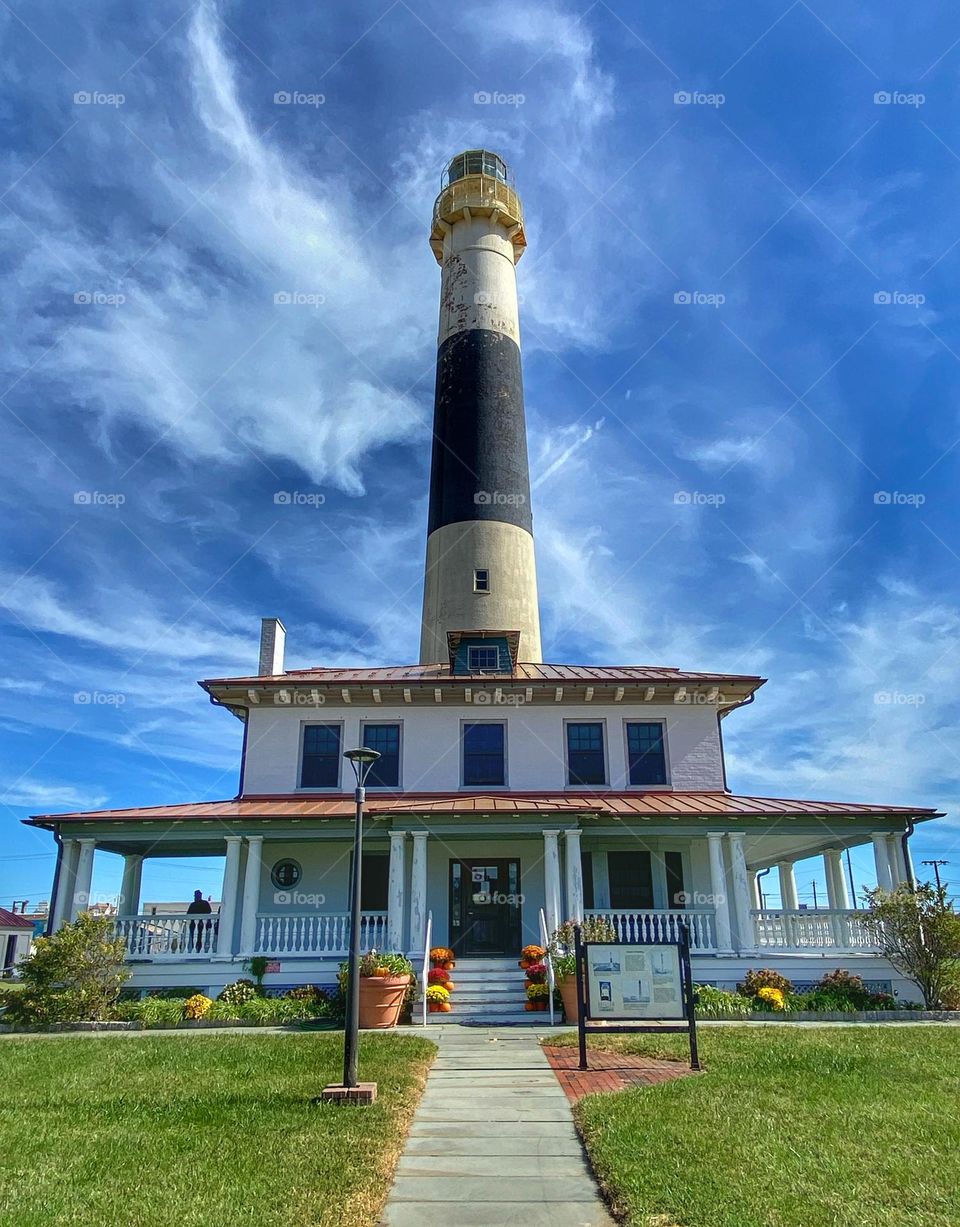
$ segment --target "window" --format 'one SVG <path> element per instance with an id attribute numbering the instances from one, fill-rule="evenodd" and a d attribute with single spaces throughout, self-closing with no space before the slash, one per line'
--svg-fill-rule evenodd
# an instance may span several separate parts
<path id="1" fill-rule="evenodd" d="M 653 785 L 667 783 L 664 741 L 664 726 L 661 722 L 645 723 L 628 722 L 627 727 L 627 739 L 629 779 L 631 785 Z"/>
<path id="2" fill-rule="evenodd" d="M 686 905 L 686 898 L 684 886 L 683 862 L 681 853 L 674 851 L 664 853 L 664 858 L 667 892 L 667 907 L 673 909 L 683 909 Z"/>
<path id="3" fill-rule="evenodd" d="M 361 856 L 361 911 L 385 912 L 388 906 L 389 855 L 385 853 L 373 853 L 363 852 Z M 349 861 L 349 871 L 348 908 L 350 903 L 349 897 L 352 892 L 353 868 L 353 854 L 351 850 Z"/>
<path id="4" fill-rule="evenodd" d="M 500 723 L 464 723 L 463 730 L 463 784 L 470 786 L 504 785 L 505 781 L 505 726 Z"/>
<path id="5" fill-rule="evenodd" d="M 298 862 L 292 859 L 282 859 L 273 866 L 271 873 L 271 880 L 275 888 L 279 891 L 287 891 L 293 888 L 300 882 L 302 875 L 302 868 Z"/>
<path id="6" fill-rule="evenodd" d="M 474 591 L 478 593 L 486 593 L 490 592 L 489 569 L 478 569 L 474 571 Z"/>
<path id="7" fill-rule="evenodd" d="M 381 757 L 372 766 L 366 778 L 366 787 L 400 787 L 400 724 L 364 724 L 363 729 L 363 745 L 380 753 Z"/>
<path id="8" fill-rule="evenodd" d="M 592 852 L 581 848 L 581 863 L 583 886 L 583 907 L 589 911 L 595 908 Z"/>
<path id="9" fill-rule="evenodd" d="M 608 853 L 608 875 L 611 907 L 615 909 L 634 910 L 645 910 L 654 908 L 653 884 L 650 852 L 638 851 L 618 851 Z"/>
<path id="10" fill-rule="evenodd" d="M 468 667 L 471 672 L 498 671 L 500 662 L 500 655 L 499 648 L 495 646 L 468 647 Z"/>
<path id="11" fill-rule="evenodd" d="M 340 761 L 340 725 L 305 725 L 304 730 L 300 788 L 336 788 L 339 783 Z"/>
<path id="12" fill-rule="evenodd" d="M 589 723 L 568 723 L 566 727 L 567 745 L 568 784 L 576 785 L 605 784 L 605 770 L 603 736 L 603 726 L 599 721 Z"/>

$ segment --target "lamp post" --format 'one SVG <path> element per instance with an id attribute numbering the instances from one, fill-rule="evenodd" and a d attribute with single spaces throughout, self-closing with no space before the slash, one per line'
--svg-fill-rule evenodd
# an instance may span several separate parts
<path id="1" fill-rule="evenodd" d="M 364 747 L 346 751 L 344 756 L 350 763 L 356 779 L 355 798 L 356 802 L 351 900 L 350 948 L 349 955 L 344 1044 L 344 1066 L 343 1085 L 347 1090 L 357 1087 L 358 1063 L 359 976 L 361 912 L 361 870 L 365 781 L 372 766 L 380 757 L 379 752 Z"/>

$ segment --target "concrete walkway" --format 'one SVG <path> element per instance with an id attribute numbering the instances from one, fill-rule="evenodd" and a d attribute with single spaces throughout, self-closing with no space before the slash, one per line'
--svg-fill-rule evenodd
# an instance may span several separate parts
<path id="1" fill-rule="evenodd" d="M 444 1024 L 427 1028 L 427 1036 L 440 1047 L 413 1123 L 382 1220 L 382 1227 L 500 1227 L 503 1223 L 533 1227 L 613 1227 L 588 1165 L 564 1094 L 540 1047 L 538 1029 L 463 1027 Z"/>

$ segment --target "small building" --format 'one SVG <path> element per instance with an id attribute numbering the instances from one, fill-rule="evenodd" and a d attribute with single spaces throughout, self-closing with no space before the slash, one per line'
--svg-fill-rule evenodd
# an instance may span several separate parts
<path id="1" fill-rule="evenodd" d="M 16 972 L 17 965 L 29 955 L 34 935 L 34 925 L 30 919 L 19 913 L 0 908 L 0 975 L 7 977 Z"/>
<path id="2" fill-rule="evenodd" d="M 245 725 L 239 792 L 230 799 L 32 817 L 30 824 L 50 830 L 60 845 L 51 923 L 54 928 L 75 916 L 89 894 L 95 853 L 100 848 L 125 858 L 117 931 L 126 943 L 134 986 L 195 985 L 215 989 L 236 978 L 251 955 L 269 957 L 268 985 L 332 982 L 347 949 L 354 794 L 343 751 L 363 745 L 380 752 L 367 783 L 368 816 L 362 864 L 362 945 L 422 956 L 427 940 L 454 948 L 460 967 L 506 973 L 524 944 L 540 941 L 568 917 L 605 916 L 622 937 L 675 934 L 688 925 L 696 979 L 733 986 L 749 967 L 770 966 L 802 983 L 838 967 L 907 989 L 878 954 L 844 876 L 843 855 L 849 847 L 872 846 L 879 885 L 889 888 L 912 879 L 908 839 L 916 824 L 939 816 L 934 808 L 738 795 L 728 789 L 722 731 L 726 720 L 755 700 L 765 678 L 666 665 L 543 662 L 524 415 L 515 266 L 526 248 L 522 207 L 505 163 L 490 151 L 470 150 L 452 159 L 434 208 L 430 242 L 442 271 L 434 431 L 419 662 L 368 668 L 284 669 L 284 626 L 278 618 L 263 619 L 257 672 L 202 681 L 207 698 Z M 142 863 L 150 857 L 224 857 L 221 903 L 209 917 L 140 907 Z M 828 907 L 799 907 L 793 863 L 822 856 Z M 763 907 L 756 876 L 775 867 L 782 906 Z M 488 1018 L 513 1015 L 517 1003 L 504 997 L 473 1003 Z"/>

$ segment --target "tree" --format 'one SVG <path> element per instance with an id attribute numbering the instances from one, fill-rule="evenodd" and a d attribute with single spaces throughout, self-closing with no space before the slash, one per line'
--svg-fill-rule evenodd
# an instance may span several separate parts
<path id="1" fill-rule="evenodd" d="M 878 888 L 866 892 L 870 910 L 867 920 L 883 955 L 895 969 L 919 987 L 926 1008 L 941 1007 L 943 994 L 955 983 L 960 965 L 960 917 L 947 898 L 946 887 L 937 887 L 927 882 L 912 888 L 903 884 L 891 893 Z"/>
<path id="2" fill-rule="evenodd" d="M 89 913 L 82 913 L 75 922 L 64 926 L 51 936 L 39 938 L 30 957 L 19 965 L 23 987 L 8 1012 L 17 1022 L 46 1023 L 64 1021 L 101 1021 L 108 1018 L 130 973 L 124 965 L 124 941 L 114 936 L 113 922 L 107 917 L 98 918 Z"/>

